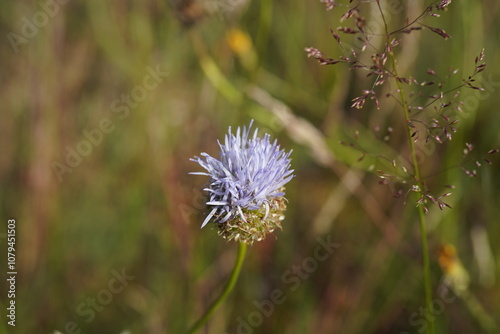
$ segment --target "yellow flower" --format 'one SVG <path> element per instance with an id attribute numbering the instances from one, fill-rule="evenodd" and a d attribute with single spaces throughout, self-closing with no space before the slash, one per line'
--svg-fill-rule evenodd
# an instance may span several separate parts
<path id="1" fill-rule="evenodd" d="M 248 34 L 241 30 L 237 28 L 232 28 L 227 32 L 226 36 L 226 40 L 230 48 L 238 57 L 245 69 L 249 71 L 253 71 L 257 64 L 257 56 L 253 46 L 252 39 Z"/>

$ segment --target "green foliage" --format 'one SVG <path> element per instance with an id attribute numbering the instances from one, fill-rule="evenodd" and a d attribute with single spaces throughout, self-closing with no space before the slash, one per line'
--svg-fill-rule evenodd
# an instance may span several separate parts
<path id="1" fill-rule="evenodd" d="M 208 211 L 203 205 L 202 182 L 186 174 L 197 167 L 188 159 L 202 151 L 214 154 L 227 127 L 242 125 L 254 117 L 262 130 L 278 138 L 282 147 L 293 149 L 293 167 L 297 176 L 287 187 L 287 210 L 282 230 L 249 247 L 240 280 L 233 293 L 209 322 L 209 333 L 237 333 L 243 321 L 257 333 L 417 333 L 422 326 L 420 309 L 426 304 L 422 287 L 418 222 L 413 201 L 406 201 L 398 186 L 382 185 L 376 171 L 393 172 L 393 161 L 410 161 L 405 129 L 393 126 L 402 120 L 398 104 L 387 101 L 380 111 L 369 100 L 363 110 L 351 109 L 352 100 L 372 81 L 340 64 L 326 67 L 307 57 L 304 48 L 314 44 L 330 55 L 342 54 L 328 28 L 336 26 L 343 7 L 327 12 L 320 1 L 250 2 L 236 8 L 241 1 L 215 1 L 204 4 L 215 11 L 188 27 L 176 20 L 178 6 L 161 1 L 92 1 L 59 3 L 57 11 L 29 37 L 23 35 L 36 13 L 46 13 L 39 3 L 9 2 L 0 15 L 2 36 L 0 148 L 1 220 L 17 219 L 17 328 L 1 324 L 0 333 L 79 333 L 116 333 L 182 333 L 200 316 L 223 287 L 234 262 L 237 245 L 199 227 Z M 485 90 L 461 89 L 466 107 L 452 141 L 437 147 L 431 159 L 424 153 L 421 175 L 438 195 L 448 192 L 447 184 L 456 187 L 446 201 L 453 210 L 429 206 L 428 221 L 431 273 L 435 297 L 444 306 L 435 318 L 437 333 L 475 333 L 500 330 L 482 317 L 500 315 L 500 179 L 499 158 L 489 154 L 493 165 L 473 163 L 492 149 L 499 148 L 500 104 L 500 7 L 497 0 L 454 2 L 433 21 L 453 37 L 446 40 L 426 29 L 404 37 L 398 60 L 399 71 L 422 80 L 428 68 L 445 74 L 451 66 L 467 76 L 479 51 L 485 47 L 488 67 L 479 80 Z M 469 292 L 450 301 L 451 292 L 443 290 L 443 280 L 464 271 L 447 271 L 444 260 L 467 272 L 470 279 Z M 391 21 L 396 26 L 426 7 L 426 1 L 409 1 Z M 321 261 L 316 257 L 319 241 L 329 237 L 340 246 Z M 273 304 L 268 316 L 260 309 L 277 289 L 283 292 L 283 302 Z M 457 251 L 455 258 L 438 252 L 441 244 L 453 244 Z M 6 268 L 5 237 L 0 234 L 0 268 Z M 122 269 L 134 278 L 122 285 L 113 280 Z M 5 320 L 6 285 L 0 286 L 2 316 Z M 474 148 L 462 163 L 465 143 L 474 143 Z M 478 171 L 475 179 L 466 176 L 463 169 Z M 14 47 L 10 33 L 23 37 Z M 395 129 L 384 141 L 389 126 Z M 232 28 L 242 34 L 227 35 Z"/>

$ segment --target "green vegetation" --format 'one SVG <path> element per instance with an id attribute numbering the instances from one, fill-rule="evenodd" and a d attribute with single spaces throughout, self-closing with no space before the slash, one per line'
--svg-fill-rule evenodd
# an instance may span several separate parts
<path id="1" fill-rule="evenodd" d="M 368 98 L 363 109 L 351 108 L 352 100 L 372 86 L 374 78 L 341 64 L 322 66 L 304 50 L 314 46 L 330 57 L 345 56 L 330 31 L 348 8 L 340 6 L 328 12 L 320 1 L 269 1 L 207 0 L 187 8 L 184 1 L 43 1 L 37 3 L 7 1 L 1 10 L 0 121 L 0 217 L 5 228 L 0 229 L 0 276 L 4 281 L 7 264 L 7 219 L 16 219 L 16 328 L 0 321 L 0 333 L 185 333 L 225 288 L 235 262 L 238 245 L 218 237 L 216 228 L 199 228 L 209 210 L 204 207 L 203 178 L 187 175 L 201 168 L 188 159 L 204 151 L 215 156 L 228 126 L 243 126 L 253 118 L 260 129 L 278 139 L 282 148 L 293 149 L 292 162 L 296 177 L 286 186 L 287 208 L 281 230 L 248 248 L 236 287 L 209 321 L 205 333 L 423 333 L 426 326 L 419 213 L 414 203 L 420 196 L 399 183 L 406 178 L 400 166 L 412 166 L 404 112 L 396 100 L 380 96 L 380 109 Z M 487 152 L 500 147 L 500 1 L 453 1 L 440 16 L 424 18 L 426 23 L 443 29 L 453 37 L 445 40 L 428 29 L 405 34 L 395 56 L 399 75 L 422 81 L 431 79 L 430 68 L 443 80 L 451 67 L 460 71 L 445 81 L 443 91 L 456 87 L 475 70 L 474 60 L 484 47 L 487 66 L 474 83 L 485 90 L 461 88 L 462 109 L 452 141 L 425 143 L 425 134 L 415 143 L 421 179 L 435 197 L 452 192 L 441 199 L 453 209 L 429 203 L 425 215 L 433 305 L 431 320 L 437 333 L 500 333 L 500 155 Z M 387 10 L 386 22 L 394 30 L 420 14 L 430 2 L 422 0 L 381 2 Z M 381 24 L 375 1 L 360 9 L 367 23 Z M 0 285 L 0 315 L 7 320 L 7 284 Z M 434 86 L 404 85 L 408 97 L 412 91 L 432 95 Z M 423 105 L 427 98 L 416 93 L 408 103 Z M 384 44 L 384 35 L 372 43 Z"/>

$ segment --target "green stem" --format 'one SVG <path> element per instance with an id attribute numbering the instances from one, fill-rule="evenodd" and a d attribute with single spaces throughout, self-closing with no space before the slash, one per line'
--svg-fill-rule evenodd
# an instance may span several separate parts
<path id="1" fill-rule="evenodd" d="M 260 3 L 260 19 L 258 31 L 256 41 L 256 46 L 258 54 L 264 54 L 265 50 L 267 49 L 266 44 L 268 42 L 270 27 L 272 23 L 273 7 L 273 2 L 268 0 L 262 0 Z"/>
<path id="2" fill-rule="evenodd" d="M 192 29 L 189 33 L 195 52 L 197 53 L 200 65 L 205 75 L 215 88 L 229 101 L 237 105 L 239 105 L 242 101 L 244 96 L 228 79 L 221 70 L 220 68 L 207 51 L 203 42 L 199 36 L 196 30 Z"/>
<path id="3" fill-rule="evenodd" d="M 421 238 L 424 283 L 426 306 L 427 313 L 431 315 L 433 314 L 432 303 L 432 292 L 430 274 L 430 266 L 425 217 L 425 213 L 422 205 L 418 205 L 419 223 Z M 411 153 L 415 180 L 422 191 L 422 183 L 420 179 L 420 174 L 418 160 L 414 142 L 412 136 L 412 128 L 409 124 L 410 122 L 408 106 L 400 82 L 396 80 L 396 82 L 400 96 L 401 102 L 403 107 Z M 435 334 L 434 322 L 431 316 L 426 317 L 427 325 L 427 333 L 431 334 Z M 394 75 L 398 76 L 395 62 L 395 58 L 393 54 L 391 54 Z"/>
<path id="4" fill-rule="evenodd" d="M 240 273 L 245 256 L 247 247 L 246 243 L 240 242 L 239 245 L 238 252 L 235 264 L 232 272 L 228 282 L 224 288 L 220 295 L 211 305 L 203 315 L 191 328 L 188 332 L 189 334 L 194 333 L 200 329 L 211 318 L 215 311 L 219 308 L 230 293 L 233 289 L 236 283 Z"/>
<path id="5" fill-rule="evenodd" d="M 427 315 L 433 315 L 432 296 L 432 291 L 430 273 L 430 266 L 425 217 L 425 213 L 422 205 L 418 205 L 419 223 L 421 238 L 422 255 L 423 265 L 423 272 L 425 296 Z M 399 75 L 398 75 L 395 57 L 392 51 L 389 54 L 392 62 L 393 72 L 403 108 L 411 154 L 415 181 L 422 192 L 423 190 L 423 185 L 420 177 L 420 173 L 416 150 L 412 135 L 412 129 L 408 106 L 401 83 L 398 80 Z M 433 317 L 426 315 L 427 331 L 428 334 L 435 334 L 435 329 Z M 379 0 L 376 1 L 383 19 L 387 38 L 387 43 L 389 46 L 390 40 L 390 36 L 387 23 L 380 4 Z"/>
<path id="6" fill-rule="evenodd" d="M 421 238 L 424 283 L 425 293 L 426 307 L 428 314 L 433 315 L 432 302 L 432 292 L 430 274 L 430 266 L 425 217 L 425 213 L 422 205 L 418 205 L 419 223 Z M 415 180 L 421 190 L 423 186 L 421 181 L 418 160 L 414 142 L 412 136 L 412 127 L 408 124 L 410 124 L 409 112 L 408 107 L 401 84 L 397 79 L 396 82 L 400 96 L 401 102 L 403 107 L 411 153 Z M 427 325 L 427 333 L 431 334 L 435 334 L 434 322 L 430 316 L 426 317 Z M 391 54 L 391 58 L 393 67 L 393 72 L 397 77 L 398 75 L 396 67 L 394 54 Z"/>

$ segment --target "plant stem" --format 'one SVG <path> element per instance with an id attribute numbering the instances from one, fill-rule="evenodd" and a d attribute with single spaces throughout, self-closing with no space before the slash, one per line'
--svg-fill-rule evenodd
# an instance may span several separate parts
<path id="1" fill-rule="evenodd" d="M 266 44 L 268 41 L 270 28 L 272 23 L 273 9 L 273 1 L 263 0 L 260 3 L 260 18 L 258 31 L 256 41 L 256 49 L 259 54 L 263 54 L 266 50 Z"/>
<path id="2" fill-rule="evenodd" d="M 424 284 L 425 291 L 426 309 L 429 315 L 433 313 L 432 304 L 432 292 L 430 274 L 430 267 L 429 254 L 427 242 L 427 238 L 425 217 L 425 213 L 422 205 L 418 205 L 419 223 L 421 238 Z M 402 103 L 410 147 L 415 180 L 419 187 L 422 187 L 420 176 L 419 166 L 414 143 L 412 136 L 412 129 L 410 123 L 409 113 L 407 103 L 400 83 L 397 79 L 396 82 Z M 427 326 L 427 333 L 431 334 L 435 334 L 434 322 L 431 318 L 426 316 Z M 396 67 L 394 54 L 391 54 L 394 75 L 398 76 Z"/>
<path id="3" fill-rule="evenodd" d="M 432 291 L 430 273 L 430 267 L 429 254 L 427 242 L 426 228 L 425 223 L 425 214 L 422 206 L 420 205 L 418 206 L 419 216 L 419 221 L 421 237 L 422 255 L 423 260 L 424 278 L 425 296 L 427 307 L 427 314 L 433 314 L 432 297 Z M 430 334 L 435 334 L 434 318 L 426 317 L 427 323 L 427 332 Z"/>
<path id="4" fill-rule="evenodd" d="M 425 217 L 425 213 L 422 205 L 418 205 L 419 223 L 421 238 L 424 283 L 427 314 L 433 314 L 432 303 L 432 292 L 430 274 L 430 266 Z M 423 186 L 420 178 L 420 174 L 418 160 L 414 142 L 412 136 L 412 130 L 408 107 L 401 84 L 396 78 L 396 81 L 404 113 L 410 147 L 414 172 L 414 178 L 421 191 Z M 434 322 L 431 317 L 426 316 L 427 326 L 427 333 L 431 334 L 435 334 Z M 398 76 L 394 54 L 392 52 L 391 57 L 393 69 L 393 73 Z"/>
<path id="5" fill-rule="evenodd" d="M 247 247 L 246 243 L 240 242 L 239 245 L 236 261 L 232 272 L 228 282 L 219 296 L 211 305 L 203 315 L 191 328 L 188 332 L 189 334 L 194 333 L 200 329 L 211 317 L 214 313 L 222 304 L 227 297 L 233 289 L 239 276 L 245 256 Z"/>
<path id="6" fill-rule="evenodd" d="M 427 316 L 433 314 L 432 297 L 432 291 L 430 273 L 430 266 L 425 217 L 425 213 L 422 205 L 417 205 L 419 217 L 419 223 L 421 238 L 422 255 L 423 265 L 423 273 L 425 296 L 426 305 L 426 328 L 428 334 L 434 334 L 435 332 L 434 320 L 431 316 Z M 411 154 L 415 181 L 422 192 L 423 190 L 423 185 L 420 177 L 420 173 L 417 155 L 412 135 L 412 129 L 408 106 L 401 83 L 398 79 L 399 77 L 397 69 L 395 56 L 393 52 L 389 51 L 393 69 L 394 78 L 397 86 L 403 108 Z M 382 9 L 379 0 L 376 1 L 384 23 L 387 40 L 387 45 L 390 45 L 391 41 L 387 23 Z"/>
<path id="7" fill-rule="evenodd" d="M 228 79 L 223 73 L 217 64 L 209 54 L 204 44 L 197 31 L 192 28 L 189 33 L 194 50 L 198 56 L 200 66 L 205 75 L 212 84 L 227 100 L 236 105 L 239 105 L 242 101 L 244 96 Z"/>

